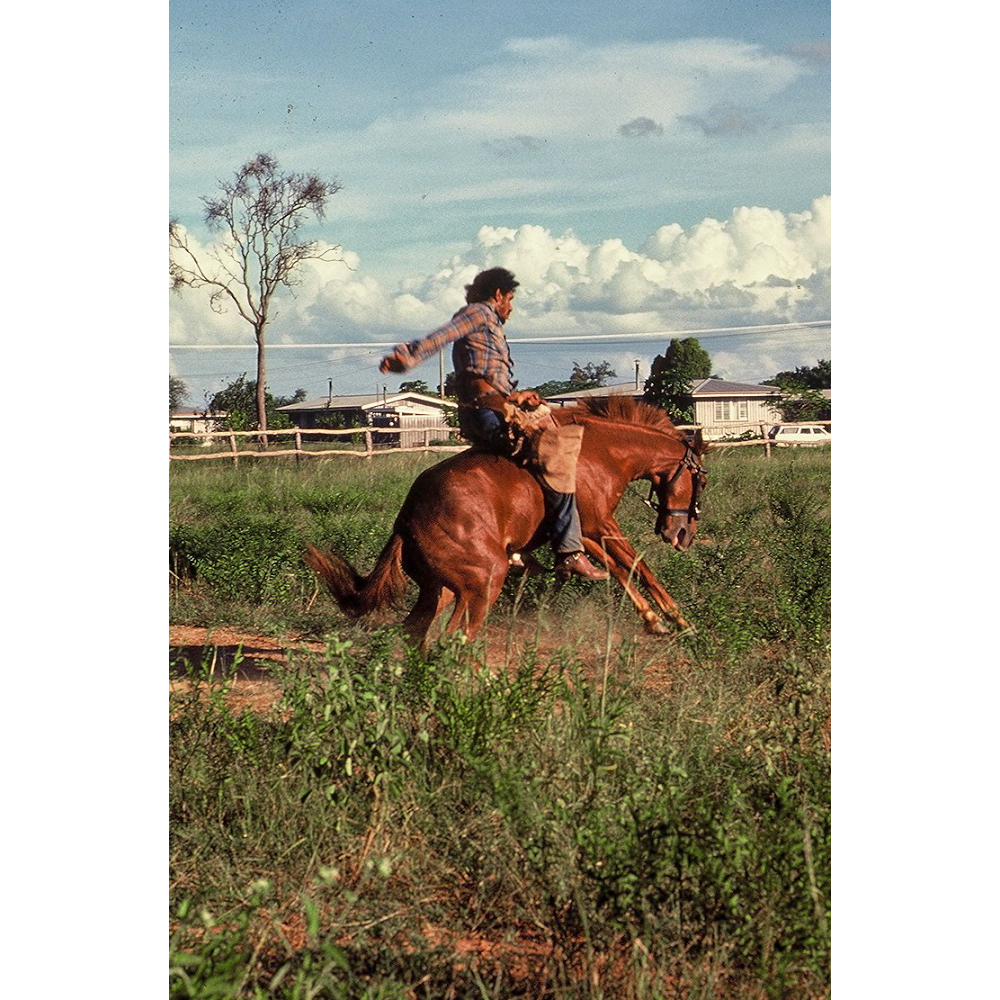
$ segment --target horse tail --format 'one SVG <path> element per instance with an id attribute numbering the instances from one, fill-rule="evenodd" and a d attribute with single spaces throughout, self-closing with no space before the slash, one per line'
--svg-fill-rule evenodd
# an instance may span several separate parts
<path id="1" fill-rule="evenodd" d="M 384 547 L 371 573 L 366 577 L 361 577 L 346 560 L 332 551 L 323 551 L 309 544 L 303 558 L 309 567 L 319 576 L 342 611 L 353 618 L 361 617 L 398 599 L 406 588 L 406 580 L 402 568 L 402 537 L 395 532 Z"/>

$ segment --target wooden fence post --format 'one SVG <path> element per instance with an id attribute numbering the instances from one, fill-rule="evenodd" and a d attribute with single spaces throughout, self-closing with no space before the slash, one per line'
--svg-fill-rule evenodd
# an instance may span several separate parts
<path id="1" fill-rule="evenodd" d="M 233 460 L 234 467 L 238 466 L 238 447 L 235 433 L 230 429 L 229 436 L 230 444 Z"/>
<path id="2" fill-rule="evenodd" d="M 764 423 L 761 423 L 760 426 L 762 438 L 764 439 L 765 449 L 765 458 L 771 458 L 771 444 Z"/>
<path id="3" fill-rule="evenodd" d="M 372 431 L 370 429 L 366 429 L 364 433 L 365 441 L 366 453 L 365 457 L 371 458 L 374 452 Z"/>

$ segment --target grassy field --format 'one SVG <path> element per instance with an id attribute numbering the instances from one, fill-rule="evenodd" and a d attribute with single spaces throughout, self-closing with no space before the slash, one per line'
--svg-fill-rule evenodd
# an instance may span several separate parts
<path id="1" fill-rule="evenodd" d="M 210 652 L 171 665 L 201 683 L 178 688 L 171 702 L 171 993 L 172 997 L 384 998 L 594 998 L 825 997 L 829 992 L 830 794 L 830 452 L 799 449 L 764 457 L 754 449 L 713 453 L 698 544 L 681 556 L 653 538 L 651 512 L 632 494 L 620 505 L 620 521 L 699 632 L 681 639 L 646 637 L 615 585 L 573 582 L 555 594 L 543 579 L 507 585 L 483 643 L 443 640 L 424 655 L 405 648 L 391 622 L 349 623 L 317 589 L 300 556 L 306 542 L 333 546 L 367 572 L 416 473 L 436 459 L 400 456 L 316 463 L 175 463 L 170 470 L 171 622 L 309 637 L 324 643 L 325 654 L 299 654 L 274 671 L 281 698 L 269 714 L 233 708 L 226 679 L 210 673 Z"/>

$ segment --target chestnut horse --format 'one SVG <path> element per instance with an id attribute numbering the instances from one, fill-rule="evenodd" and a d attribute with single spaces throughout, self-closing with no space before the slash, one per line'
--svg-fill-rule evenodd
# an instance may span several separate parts
<path id="1" fill-rule="evenodd" d="M 309 546 L 305 558 L 345 613 L 358 618 L 402 596 L 408 575 L 419 587 L 418 599 L 402 625 L 414 641 L 424 643 L 433 621 L 454 601 L 447 631 L 463 628 L 469 638 L 475 635 L 500 593 L 514 552 L 529 552 L 547 541 L 542 490 L 534 476 L 510 459 L 473 447 L 426 470 L 416 478 L 396 519 L 392 534 L 370 574 L 363 578 L 341 556 Z M 624 396 L 589 399 L 571 408 L 552 410 L 558 424 L 581 423 L 585 428 L 577 472 L 577 500 L 586 552 L 592 560 L 603 563 L 628 594 L 650 633 L 667 633 L 659 614 L 634 585 L 639 580 L 659 610 L 683 630 L 691 629 L 676 604 L 631 545 L 613 516 L 629 482 L 640 479 L 650 481 L 649 505 L 657 512 L 656 533 L 680 552 L 686 550 L 695 536 L 705 472 L 700 460 L 707 448 L 699 441 L 694 447 L 662 410 Z"/>

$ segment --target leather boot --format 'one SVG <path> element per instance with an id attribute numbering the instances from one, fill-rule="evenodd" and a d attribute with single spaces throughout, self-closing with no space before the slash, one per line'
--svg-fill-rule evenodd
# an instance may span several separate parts
<path id="1" fill-rule="evenodd" d="M 555 567 L 556 576 L 562 580 L 567 580 L 574 574 L 588 580 L 596 581 L 608 579 L 609 574 L 605 571 L 597 568 L 591 563 L 583 552 L 560 554 L 557 559 Z"/>

